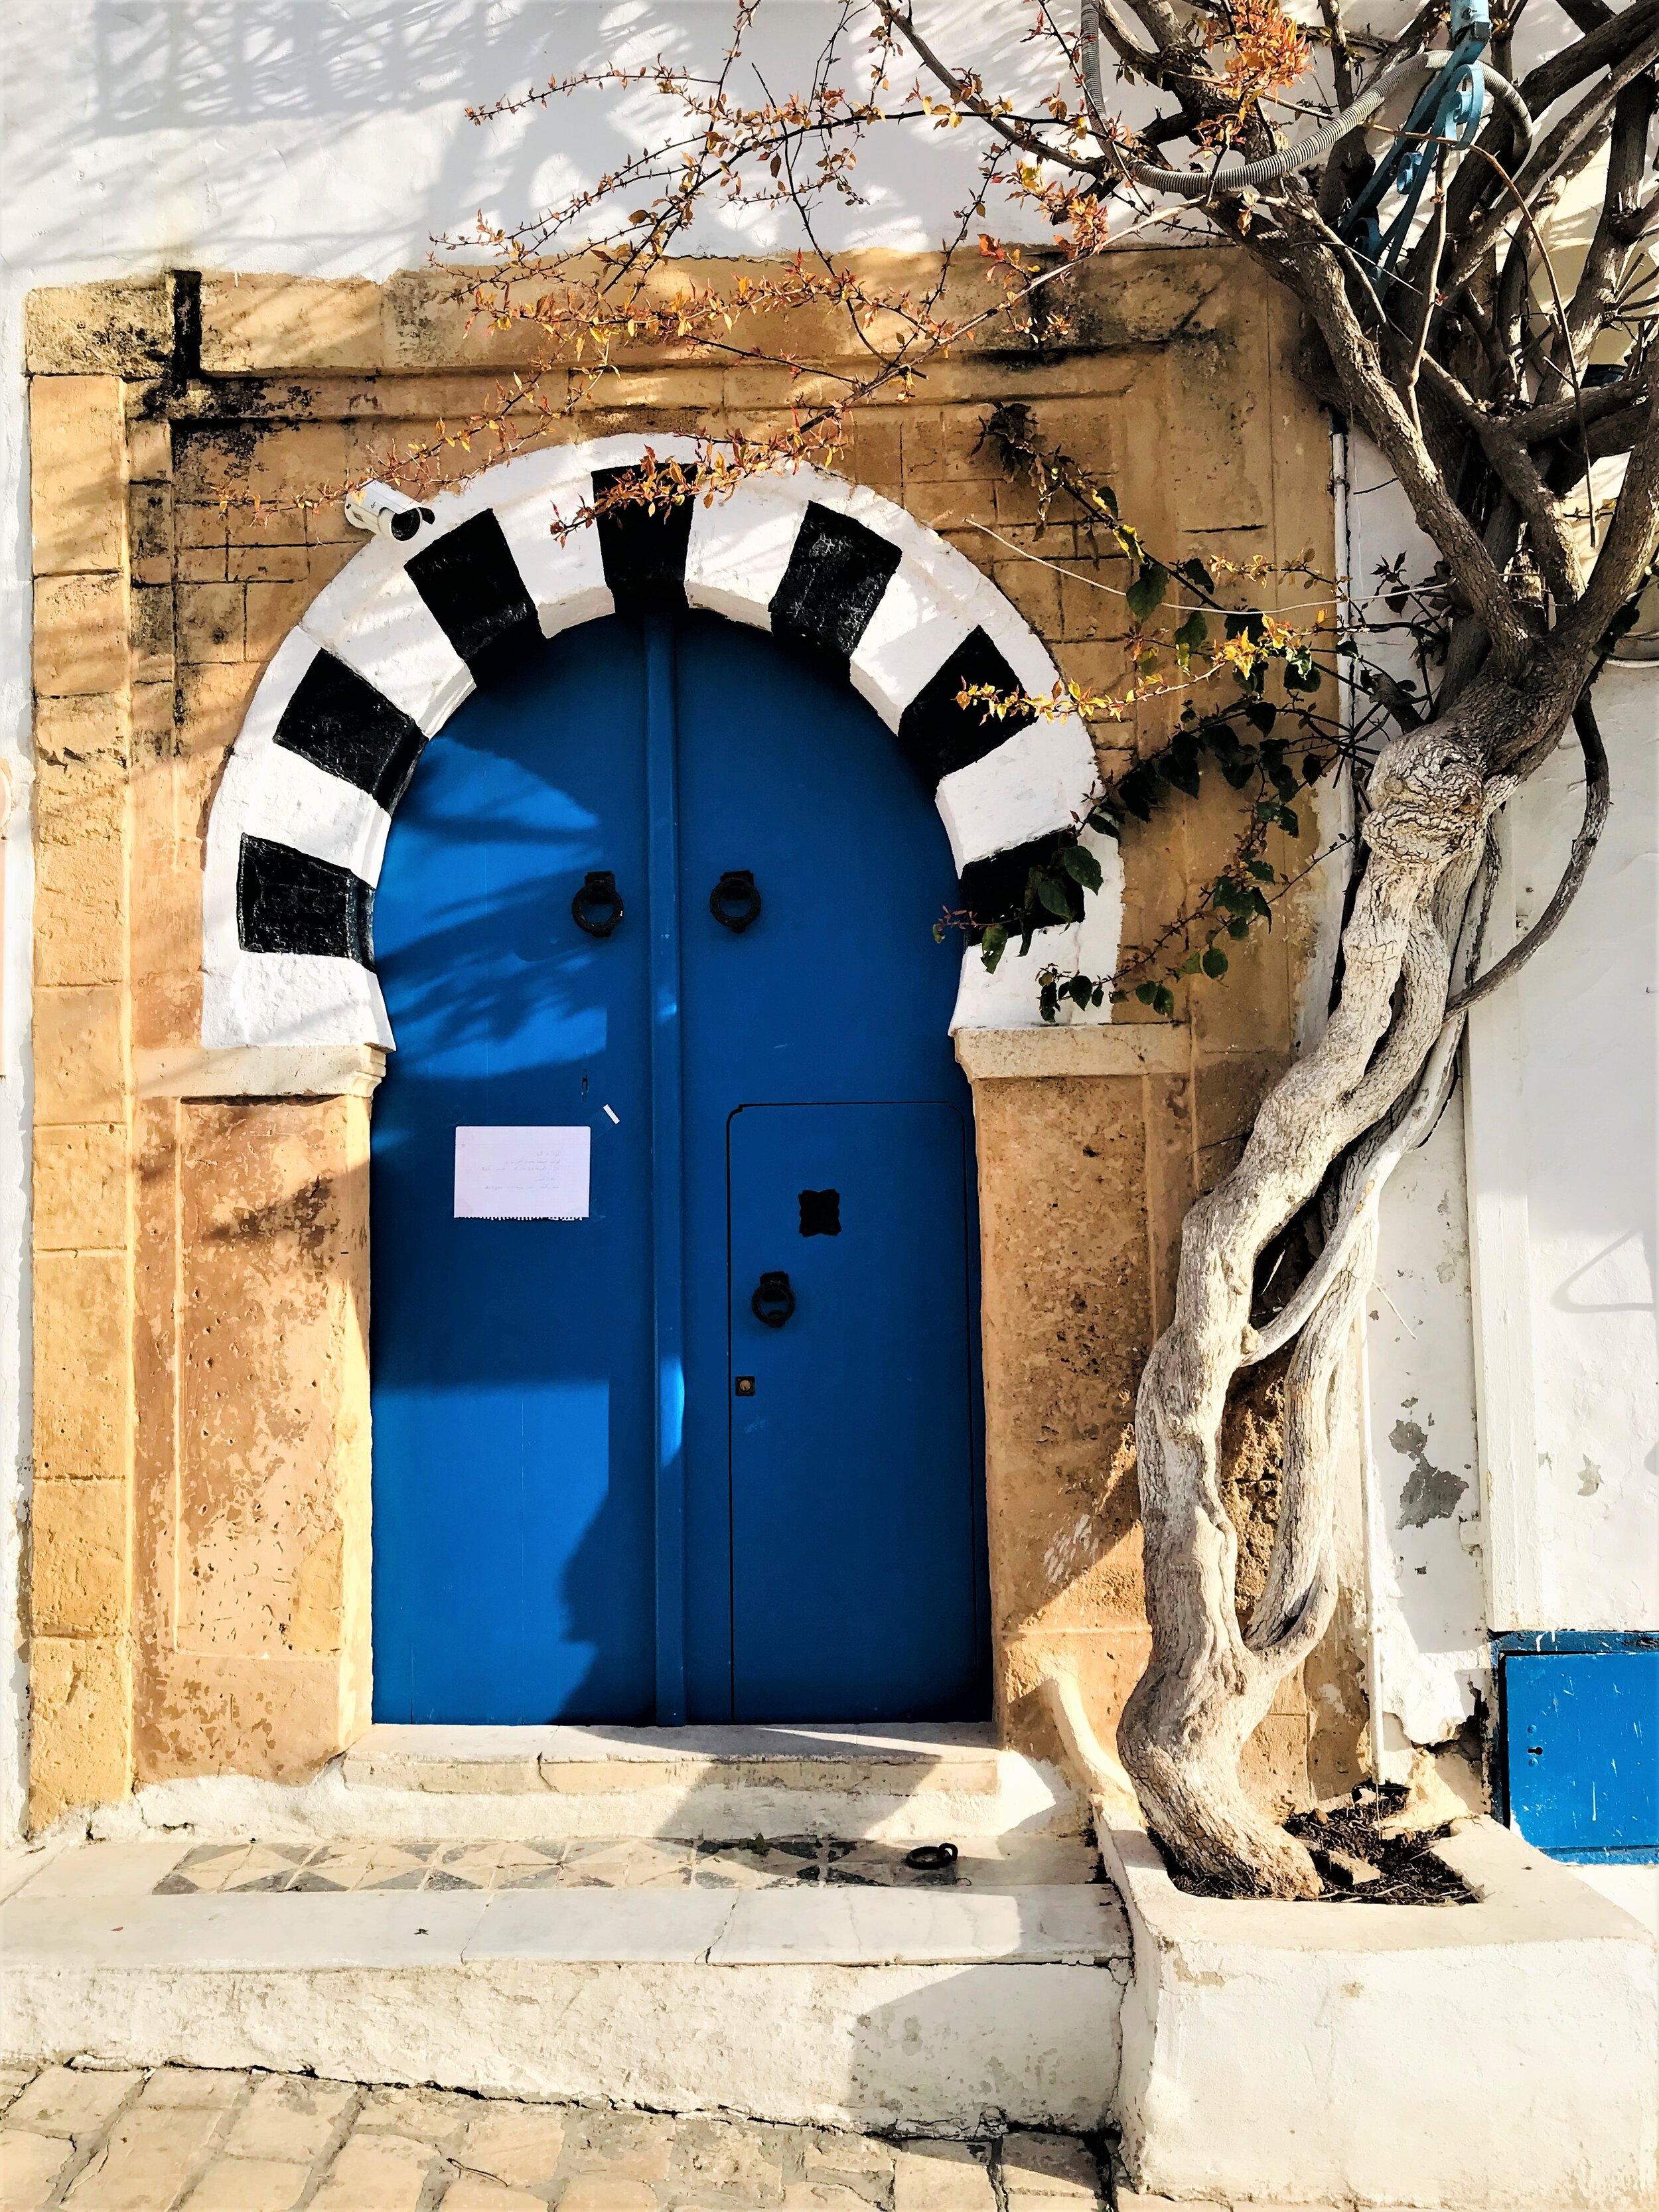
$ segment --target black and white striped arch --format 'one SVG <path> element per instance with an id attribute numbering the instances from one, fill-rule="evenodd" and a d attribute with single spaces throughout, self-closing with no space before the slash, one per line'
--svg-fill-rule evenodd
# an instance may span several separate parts
<path id="1" fill-rule="evenodd" d="M 1088 733 L 1077 717 L 992 720 L 956 703 L 963 679 L 1046 694 L 1056 674 L 1045 648 L 1008 601 L 964 556 L 893 503 L 841 478 L 809 468 L 745 480 L 731 497 L 651 515 L 626 507 L 560 538 L 549 523 L 587 504 L 611 471 L 638 464 L 647 441 L 626 436 L 540 453 L 504 464 L 434 499 L 436 521 L 408 544 L 374 538 L 322 592 L 267 667 L 228 760 L 209 820 L 205 859 L 204 1044 L 213 1047 L 393 1043 L 373 963 L 372 906 L 391 818 L 428 741 L 470 694 L 527 641 L 629 606 L 690 605 L 766 629 L 842 666 L 932 786 L 963 881 L 963 903 L 985 920 L 1018 906 L 1030 866 L 1086 806 L 1096 775 Z M 1020 1026 L 1036 1020 L 1035 969 L 1049 960 L 1103 970 L 1115 957 L 1121 903 L 1115 846 L 1097 845 L 1107 882 L 1083 919 L 1041 932 L 1028 959 L 1008 956 L 994 975 L 968 950 L 953 1027 Z M 659 459 L 693 457 L 690 440 L 651 439 Z"/>

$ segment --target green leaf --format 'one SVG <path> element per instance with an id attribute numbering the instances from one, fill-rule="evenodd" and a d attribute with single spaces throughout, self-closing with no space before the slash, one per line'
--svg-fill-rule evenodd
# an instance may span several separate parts
<path id="1" fill-rule="evenodd" d="M 1228 926 L 1228 934 L 1236 940 L 1242 940 L 1248 937 L 1251 925 L 1249 917 L 1241 915 L 1234 919 Z"/>
<path id="2" fill-rule="evenodd" d="M 1269 883 L 1276 881 L 1276 872 L 1271 863 L 1257 859 L 1249 860 L 1247 864 L 1249 873 L 1260 882 Z"/>
<path id="3" fill-rule="evenodd" d="M 1193 556 L 1176 564 L 1175 572 L 1177 576 L 1201 593 L 1207 593 L 1213 589 L 1213 577 L 1202 558 Z"/>
<path id="4" fill-rule="evenodd" d="M 1249 910 L 1266 921 L 1271 927 L 1272 914 L 1270 907 L 1261 891 L 1252 886 L 1246 894 Z"/>
<path id="5" fill-rule="evenodd" d="M 1160 772 L 1166 781 L 1188 796 L 1198 797 L 1200 787 L 1200 774 L 1195 745 L 1190 741 L 1177 740 L 1159 759 Z"/>
<path id="6" fill-rule="evenodd" d="M 1088 826 L 1099 832 L 1121 841 L 1122 825 L 1118 818 L 1103 805 L 1095 808 L 1087 817 Z"/>
<path id="7" fill-rule="evenodd" d="M 1102 871 L 1095 855 L 1079 844 L 1071 844 L 1062 848 L 1059 855 L 1060 864 L 1073 879 L 1089 891 L 1097 891 L 1101 888 Z"/>
<path id="8" fill-rule="evenodd" d="M 1281 806 L 1279 812 L 1279 819 L 1280 825 L 1291 838 L 1299 838 L 1301 834 L 1299 818 L 1294 810 L 1288 806 Z"/>
<path id="9" fill-rule="evenodd" d="M 1287 661 L 1285 666 L 1284 679 L 1286 692 L 1291 694 L 1310 694 L 1319 690 L 1322 682 L 1322 672 L 1316 665 L 1309 661 L 1304 667 L 1295 661 Z"/>
<path id="10" fill-rule="evenodd" d="M 1046 1024 L 1054 1024 L 1058 1010 L 1058 994 L 1055 984 L 1051 981 L 1043 983 L 1040 988 L 1039 1009 L 1042 1020 Z"/>
<path id="11" fill-rule="evenodd" d="M 1302 770 L 1304 783 L 1310 787 L 1316 783 L 1325 771 L 1325 764 L 1318 755 L 1310 754 L 1304 760 Z"/>
<path id="12" fill-rule="evenodd" d="M 1199 972 L 1200 965 L 1200 956 L 1197 951 L 1194 951 L 1182 962 L 1176 972 L 1179 975 L 1184 977 Z"/>
<path id="13" fill-rule="evenodd" d="M 1088 1008 L 1094 988 L 1089 979 L 1078 974 L 1068 980 L 1066 989 L 1073 1004 L 1081 1010 Z"/>
<path id="14" fill-rule="evenodd" d="M 1247 719 L 1266 737 L 1273 732 L 1276 718 L 1276 710 L 1270 703 L 1253 702 L 1245 707 L 1244 711 Z"/>
<path id="15" fill-rule="evenodd" d="M 1149 821 L 1157 793 L 1157 777 L 1151 763 L 1142 763 L 1131 771 L 1118 786 L 1115 795 L 1121 803 L 1142 821 Z"/>
<path id="16" fill-rule="evenodd" d="M 983 964 L 988 972 L 994 973 L 1006 949 L 1008 939 L 1007 927 L 1000 923 L 992 923 L 983 932 L 981 948 Z"/>
<path id="17" fill-rule="evenodd" d="M 1154 1010 L 1158 1015 L 1167 1018 L 1172 1016 L 1175 1011 L 1176 1004 L 1173 994 L 1165 985 L 1156 985 L 1153 1003 Z"/>
<path id="18" fill-rule="evenodd" d="M 1202 957 L 1202 968 L 1205 975 L 1217 980 L 1227 973 L 1229 966 L 1227 956 L 1217 946 L 1211 946 L 1206 950 Z"/>
<path id="19" fill-rule="evenodd" d="M 1208 631 L 1206 617 L 1200 611 L 1194 610 L 1173 635 L 1176 646 L 1193 650 L 1203 648 L 1206 645 Z"/>
<path id="20" fill-rule="evenodd" d="M 1137 986 L 1134 995 L 1139 1002 L 1149 1006 L 1154 1006 L 1159 987 L 1149 981 Z"/>
<path id="21" fill-rule="evenodd" d="M 1060 921 L 1068 921 L 1075 918 L 1073 907 L 1064 880 L 1043 872 L 1036 874 L 1036 889 L 1038 900 L 1043 908 Z"/>
<path id="22" fill-rule="evenodd" d="M 1126 598 L 1130 615 L 1138 623 L 1144 623 L 1159 606 L 1166 595 L 1170 579 L 1169 571 L 1156 562 L 1146 562 L 1141 568 L 1139 573 L 1127 592 Z"/>

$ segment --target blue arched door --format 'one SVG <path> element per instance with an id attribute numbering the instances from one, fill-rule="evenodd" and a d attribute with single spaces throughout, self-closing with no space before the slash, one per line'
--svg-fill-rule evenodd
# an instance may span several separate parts
<path id="1" fill-rule="evenodd" d="M 684 613 L 594 623 L 554 641 L 461 709 L 428 747 L 390 836 L 374 910 L 377 964 L 398 1045 L 374 1105 L 372 1179 L 375 1711 L 381 1720 L 479 1722 L 964 1718 L 985 1711 L 987 1624 L 979 1496 L 970 1105 L 946 1035 L 960 949 L 931 930 L 956 890 L 947 845 L 927 793 L 845 677 L 806 666 L 758 633 Z M 564 1132 L 544 1141 L 586 1163 L 586 1211 L 563 1219 L 464 1216 L 457 1149 L 524 1143 L 483 1132 Z"/>

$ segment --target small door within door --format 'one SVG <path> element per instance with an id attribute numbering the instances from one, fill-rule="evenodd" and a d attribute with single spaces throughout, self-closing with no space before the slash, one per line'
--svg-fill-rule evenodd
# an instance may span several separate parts
<path id="1" fill-rule="evenodd" d="M 984 1700 L 976 1639 L 967 1133 L 959 1111 L 946 1103 L 745 1105 L 728 1120 L 734 1710 L 749 1720 L 975 1717 Z"/>

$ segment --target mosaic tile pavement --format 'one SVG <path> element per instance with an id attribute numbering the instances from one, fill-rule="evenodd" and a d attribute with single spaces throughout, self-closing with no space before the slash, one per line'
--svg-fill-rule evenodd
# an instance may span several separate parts
<path id="1" fill-rule="evenodd" d="M 954 1863 L 940 1868 L 908 1864 L 912 1846 L 805 1837 L 747 1839 L 588 1838 L 559 1841 L 212 1843 L 196 1845 L 155 1885 L 155 1895 L 277 1892 L 531 1890 L 582 1887 L 757 1889 L 793 1883 L 1011 1891 L 1030 1887 L 1091 1882 L 1099 1878 L 1094 1853 L 1079 1839 L 1059 1838 L 964 1846 Z"/>

